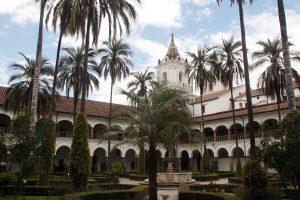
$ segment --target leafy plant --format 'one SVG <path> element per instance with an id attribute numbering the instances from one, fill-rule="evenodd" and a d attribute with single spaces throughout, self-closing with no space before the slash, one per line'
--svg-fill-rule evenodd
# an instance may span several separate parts
<path id="1" fill-rule="evenodd" d="M 107 174 L 107 179 L 114 183 L 115 184 L 119 183 L 119 179 L 122 169 L 122 165 L 120 163 L 116 163 L 112 165 L 111 169 Z"/>
<path id="2" fill-rule="evenodd" d="M 202 170 L 204 173 L 208 173 L 210 170 L 211 166 L 211 162 L 210 157 L 206 148 L 204 148 L 204 152 L 202 162 Z"/>

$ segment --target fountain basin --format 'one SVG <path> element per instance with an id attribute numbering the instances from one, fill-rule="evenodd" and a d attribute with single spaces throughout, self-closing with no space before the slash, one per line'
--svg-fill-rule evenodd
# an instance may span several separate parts
<path id="1" fill-rule="evenodd" d="M 176 183 L 189 183 L 193 182 L 192 177 L 192 173 L 190 172 L 180 172 L 178 173 L 157 173 L 157 182 L 158 184 L 163 183 Z"/>

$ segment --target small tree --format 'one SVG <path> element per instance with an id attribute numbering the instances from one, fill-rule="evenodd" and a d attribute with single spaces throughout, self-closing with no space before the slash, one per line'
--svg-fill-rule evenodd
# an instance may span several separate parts
<path id="1" fill-rule="evenodd" d="M 245 193 L 244 199 L 247 200 L 262 200 L 267 199 L 266 187 L 267 185 L 267 178 L 265 170 L 262 167 L 259 161 L 253 158 L 249 159 L 251 160 L 248 160 L 244 167 L 243 172 L 244 179 Z"/>
<path id="2" fill-rule="evenodd" d="M 202 170 L 204 173 L 208 173 L 210 171 L 211 165 L 211 160 L 207 150 L 205 146 L 204 150 L 202 162 Z"/>
<path id="3" fill-rule="evenodd" d="M 141 143 L 140 148 L 138 163 L 138 174 L 145 174 L 145 155 L 146 157 L 145 152 L 144 144 L 142 144 Z"/>
<path id="4" fill-rule="evenodd" d="M 90 171 L 90 157 L 88 143 L 88 138 L 89 130 L 88 125 L 85 114 L 81 113 L 80 113 L 77 118 L 75 125 L 75 128 L 73 132 L 73 139 L 71 148 L 70 159 L 70 176 L 74 185 L 75 189 L 81 190 L 86 186 Z"/>
<path id="5" fill-rule="evenodd" d="M 54 142 L 55 124 L 52 119 L 48 118 L 45 118 L 38 121 L 36 126 L 36 130 L 37 140 L 40 146 L 37 149 L 37 157 L 38 165 L 37 163 L 38 170 L 40 173 L 39 184 L 42 185 L 49 185 L 50 175 L 51 177 L 52 166 L 54 151 Z"/>
<path id="6" fill-rule="evenodd" d="M 107 173 L 107 177 L 109 181 L 113 182 L 114 184 L 118 184 L 119 182 L 119 177 L 122 170 L 122 165 L 120 163 L 116 163 L 112 165 L 111 170 Z"/>

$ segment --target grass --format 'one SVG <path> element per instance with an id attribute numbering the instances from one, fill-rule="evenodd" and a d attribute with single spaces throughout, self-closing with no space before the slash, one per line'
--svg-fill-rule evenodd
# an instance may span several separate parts
<path id="1" fill-rule="evenodd" d="M 0 200 L 59 200 L 59 197 L 57 196 L 50 196 L 49 198 L 46 196 L 20 196 L 18 197 L 10 195 L 6 195 L 8 196 L 0 197 Z"/>

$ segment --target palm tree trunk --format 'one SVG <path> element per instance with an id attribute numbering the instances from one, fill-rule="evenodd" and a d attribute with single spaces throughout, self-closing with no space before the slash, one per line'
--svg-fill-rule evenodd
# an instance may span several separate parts
<path id="1" fill-rule="evenodd" d="M 233 134 L 235 139 L 236 147 L 238 147 L 238 138 L 236 128 L 235 113 L 235 106 L 233 96 L 233 90 L 232 83 L 230 83 L 231 100 L 232 112 L 233 126 L 234 126 L 233 129 Z"/>
<path id="2" fill-rule="evenodd" d="M 281 104 L 280 90 L 276 89 L 276 98 L 277 102 L 278 116 L 279 123 L 281 123 L 281 115 L 280 102 Z"/>
<path id="3" fill-rule="evenodd" d="M 89 12 L 88 15 L 87 25 L 86 32 L 85 47 L 84 64 L 83 74 L 82 81 L 83 81 L 82 85 L 81 104 L 80 111 L 81 113 L 85 112 L 85 101 L 86 97 L 87 83 L 87 74 L 88 62 L 89 44 L 90 36 L 91 18 L 91 8 L 89 8 L 88 11 Z M 90 7 L 92 6 L 92 2 L 90 2 L 91 6 Z"/>
<path id="4" fill-rule="evenodd" d="M 157 200 L 157 169 L 156 152 L 156 148 L 154 142 L 150 142 L 149 147 L 149 157 L 148 166 L 149 184 L 149 200 Z"/>
<path id="5" fill-rule="evenodd" d="M 202 127 L 202 132 L 205 138 L 204 131 L 205 126 L 204 123 L 204 119 L 203 104 L 203 95 L 201 91 L 200 94 L 200 99 L 201 103 L 200 101 L 201 105 L 201 113 Z"/>
<path id="6" fill-rule="evenodd" d="M 50 110 L 50 117 L 52 118 L 53 113 L 55 110 L 55 96 L 56 86 L 57 82 L 58 70 L 60 55 L 61 44 L 63 36 L 63 31 L 61 30 L 59 37 L 57 48 L 56 56 L 56 60 L 54 73 L 52 89 L 51 99 Z"/>
<path id="7" fill-rule="evenodd" d="M 111 129 L 112 113 L 112 100 L 113 84 L 113 80 L 111 80 L 110 98 L 109 114 L 109 126 L 108 141 L 108 164 L 110 167 L 110 158 L 111 146 L 111 142 L 110 138 L 111 134 L 110 133 Z M 112 76 L 111 79 L 113 79 Z"/>
<path id="8" fill-rule="evenodd" d="M 245 28 L 244 23 L 243 4 L 242 0 L 238 0 L 239 12 L 240 19 L 241 35 L 242 40 L 243 60 L 244 64 L 245 80 L 246 91 L 247 101 L 247 105 L 249 126 L 250 139 L 251 155 L 254 155 L 255 153 L 255 138 L 253 124 L 253 115 L 252 100 L 250 84 L 249 72 L 248 61 L 247 52 L 246 41 Z"/>
<path id="9" fill-rule="evenodd" d="M 37 121 L 37 106 L 38 102 L 39 86 L 39 79 L 42 62 L 42 53 L 43 35 L 43 31 L 44 13 L 44 9 L 46 2 L 46 0 L 41 0 L 40 11 L 39 29 L 38 36 L 37 48 L 36 55 L 36 64 L 34 74 L 33 86 L 32 90 L 31 109 L 31 117 L 32 115 L 31 123 L 31 127 L 34 128 Z"/>
<path id="10" fill-rule="evenodd" d="M 281 34 L 282 45 L 284 62 L 285 69 L 286 73 L 285 72 L 286 85 L 286 89 L 288 101 L 289 109 L 292 110 L 296 110 L 295 93 L 294 94 L 293 78 L 292 73 L 290 56 L 289 47 L 288 37 L 287 32 L 287 28 L 285 12 L 283 0 L 277 0 L 278 4 L 278 9 L 280 26 Z"/>

